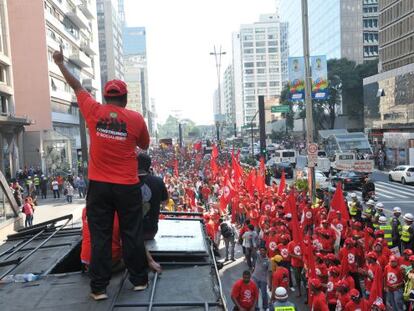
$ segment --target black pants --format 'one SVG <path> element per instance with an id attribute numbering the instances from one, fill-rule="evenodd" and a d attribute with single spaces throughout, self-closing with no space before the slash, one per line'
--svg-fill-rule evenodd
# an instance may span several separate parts
<path id="1" fill-rule="evenodd" d="M 89 269 L 91 281 L 91 288 L 93 292 L 101 292 L 108 286 L 111 277 L 112 261 L 111 249 L 114 213 L 116 210 L 119 218 L 120 233 L 123 247 L 123 258 L 126 266 L 130 274 L 130 281 L 134 286 L 146 284 L 148 281 L 146 252 L 143 237 L 141 192 L 138 185 L 123 185 L 92 181 L 91 179 L 87 195 L 87 214 L 91 240 L 91 260 Z"/>

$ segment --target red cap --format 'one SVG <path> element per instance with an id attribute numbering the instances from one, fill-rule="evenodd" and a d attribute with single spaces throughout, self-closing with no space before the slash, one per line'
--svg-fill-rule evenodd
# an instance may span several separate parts
<path id="1" fill-rule="evenodd" d="M 127 94 L 127 87 L 126 83 L 120 80 L 115 79 L 107 82 L 104 87 L 104 96 L 107 97 L 112 97 L 121 96 Z"/>
<path id="2" fill-rule="evenodd" d="M 331 253 L 330 253 L 326 255 L 325 258 L 332 261 L 336 260 L 336 258 L 335 254 Z"/>
<path id="3" fill-rule="evenodd" d="M 412 255 L 409 257 L 409 261 L 414 261 L 414 255 Z"/>
<path id="4" fill-rule="evenodd" d="M 370 252 L 367 254 L 367 258 L 375 259 L 375 261 L 378 257 L 376 253 L 374 252 Z"/>
<path id="5" fill-rule="evenodd" d="M 372 234 L 374 231 L 372 228 L 368 227 L 366 227 L 365 230 L 365 232 L 369 233 L 367 234 Z"/>
<path id="6" fill-rule="evenodd" d="M 412 254 L 413 256 L 413 251 L 410 249 L 405 249 L 403 252 L 403 254 L 411 256 Z"/>
<path id="7" fill-rule="evenodd" d="M 351 238 L 346 238 L 345 243 L 345 244 L 352 245 L 354 244 L 354 240 Z"/>
<path id="8" fill-rule="evenodd" d="M 382 235 L 384 235 L 385 234 L 383 230 L 376 230 L 375 232 L 375 236 Z"/>
<path id="9" fill-rule="evenodd" d="M 357 222 L 354 223 L 354 226 L 357 227 L 362 227 L 362 223 L 357 221 Z"/>
<path id="10" fill-rule="evenodd" d="M 353 297 L 354 297 L 358 298 L 360 295 L 359 291 L 356 289 L 352 289 L 350 292 L 350 296 Z"/>
<path id="11" fill-rule="evenodd" d="M 329 268 L 328 271 L 328 272 L 332 273 L 336 273 L 339 274 L 340 272 L 340 268 L 336 266 L 333 266 Z"/>

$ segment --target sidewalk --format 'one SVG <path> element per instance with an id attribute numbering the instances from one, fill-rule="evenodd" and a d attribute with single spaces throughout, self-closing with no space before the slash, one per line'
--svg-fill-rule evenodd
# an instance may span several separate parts
<path id="1" fill-rule="evenodd" d="M 70 214 L 73 214 L 73 219 L 72 223 L 76 223 L 81 221 L 82 209 L 86 206 L 85 199 L 73 198 L 73 203 L 67 203 L 66 198 L 61 197 L 60 199 L 55 199 L 51 198 L 45 199 L 38 199 L 38 205 L 35 210 L 33 224 L 37 224 L 55 218 Z"/>

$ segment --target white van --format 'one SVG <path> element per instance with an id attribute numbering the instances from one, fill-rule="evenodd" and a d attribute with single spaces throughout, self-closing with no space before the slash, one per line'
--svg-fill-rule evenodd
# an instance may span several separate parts
<path id="1" fill-rule="evenodd" d="M 275 163 L 288 162 L 289 162 L 295 165 L 296 163 L 296 158 L 297 154 L 295 150 L 276 150 L 273 156 L 271 157 L 273 158 Z"/>

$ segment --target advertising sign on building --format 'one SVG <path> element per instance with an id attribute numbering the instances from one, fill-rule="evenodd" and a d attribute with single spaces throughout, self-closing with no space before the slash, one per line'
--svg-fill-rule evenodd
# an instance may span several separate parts
<path id="1" fill-rule="evenodd" d="M 328 88 L 327 67 L 327 63 L 326 56 L 312 56 L 311 59 L 312 83 L 312 98 L 317 99 L 327 99 Z"/>
<path id="2" fill-rule="evenodd" d="M 290 98 L 293 100 L 304 100 L 304 85 L 305 87 L 304 80 L 305 73 L 304 66 L 304 61 L 303 57 L 289 57 L 288 62 L 289 79 L 290 89 Z"/>

